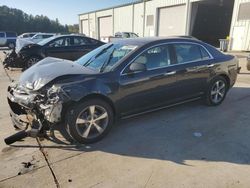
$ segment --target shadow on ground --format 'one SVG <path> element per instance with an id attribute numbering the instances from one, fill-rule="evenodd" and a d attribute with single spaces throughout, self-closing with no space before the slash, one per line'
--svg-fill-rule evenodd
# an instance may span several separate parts
<path id="1" fill-rule="evenodd" d="M 191 160 L 217 161 L 241 164 L 250 164 L 250 88 L 245 88 L 235 87 L 230 92 L 226 100 L 221 106 L 215 107 L 208 107 L 204 105 L 199 101 L 164 110 L 145 115 L 135 118 L 122 121 L 118 123 L 107 137 L 98 143 L 89 146 L 69 144 L 61 136 L 57 137 L 58 133 L 50 138 L 52 142 L 47 142 L 43 144 L 45 148 L 59 148 L 64 150 L 89 152 L 100 151 L 125 156 L 153 159 L 172 161 L 181 164 L 186 164 L 184 161 Z M 34 146 L 25 145 L 25 141 L 12 146 L 19 147 L 38 147 Z M 66 137 L 67 137 L 67 131 L 58 130 Z M 201 137 L 196 137 L 193 133 L 200 133 Z"/>

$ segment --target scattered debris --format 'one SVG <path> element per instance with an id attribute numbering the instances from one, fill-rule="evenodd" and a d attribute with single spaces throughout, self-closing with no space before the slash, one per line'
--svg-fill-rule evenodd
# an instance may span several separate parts
<path id="1" fill-rule="evenodd" d="M 193 135 L 196 137 L 202 137 L 202 133 L 198 132 L 194 132 Z"/>
<path id="2" fill-rule="evenodd" d="M 36 166 L 36 165 L 31 162 L 23 162 L 21 163 L 23 166 L 18 173 L 18 175 L 21 175 L 29 172 L 33 170 Z"/>

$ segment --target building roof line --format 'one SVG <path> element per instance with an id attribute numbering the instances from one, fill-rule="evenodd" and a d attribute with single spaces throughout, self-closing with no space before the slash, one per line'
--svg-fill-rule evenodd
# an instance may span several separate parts
<path id="1" fill-rule="evenodd" d="M 97 10 L 90 11 L 88 12 L 78 14 L 78 16 L 84 15 L 97 12 L 103 11 L 111 9 L 123 7 L 127 6 L 141 3 L 145 1 L 152 1 L 150 0 L 138 0 L 136 1 L 124 4 L 114 6 L 101 9 Z"/>

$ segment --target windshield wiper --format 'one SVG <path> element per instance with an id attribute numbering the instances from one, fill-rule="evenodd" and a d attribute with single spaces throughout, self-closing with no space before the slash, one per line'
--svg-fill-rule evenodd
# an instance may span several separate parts
<path id="1" fill-rule="evenodd" d="M 113 56 L 113 52 L 115 51 L 115 47 L 111 52 L 107 60 L 108 61 L 105 61 L 100 69 L 100 72 L 103 72 L 108 65 L 109 65 L 110 61 Z"/>
<path id="2" fill-rule="evenodd" d="M 96 55 L 92 58 L 91 58 L 82 66 L 86 66 L 85 67 L 89 65 L 92 61 L 104 53 L 111 47 L 115 44 L 112 44 L 107 47 L 103 49 Z"/>

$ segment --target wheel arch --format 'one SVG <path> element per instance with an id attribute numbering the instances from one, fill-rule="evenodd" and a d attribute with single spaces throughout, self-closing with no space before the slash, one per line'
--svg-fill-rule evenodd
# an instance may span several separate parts
<path id="1" fill-rule="evenodd" d="M 217 77 L 220 76 L 224 78 L 227 82 L 227 86 L 228 88 L 226 89 L 229 89 L 231 84 L 229 76 L 226 74 L 222 73 L 222 74 L 217 75 Z"/>
<path id="2" fill-rule="evenodd" d="M 104 95 L 97 93 L 92 93 L 94 94 L 89 94 L 83 97 L 78 101 L 81 102 L 82 102 L 86 100 L 93 99 L 100 99 L 104 101 L 109 104 L 113 111 L 115 117 L 117 112 L 117 111 L 115 106 L 112 100 L 108 97 Z"/>
<path id="3" fill-rule="evenodd" d="M 208 84 L 209 84 L 215 79 L 219 77 L 222 77 L 226 80 L 228 88 L 226 89 L 229 89 L 231 85 L 231 82 L 229 76 L 225 73 L 220 73 L 215 75 L 209 79 Z"/>

